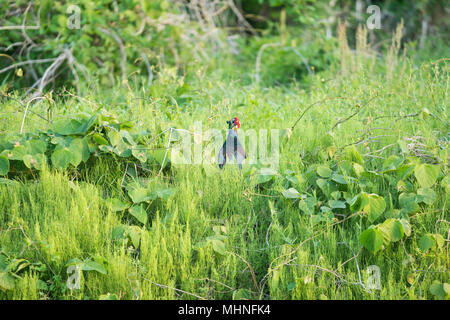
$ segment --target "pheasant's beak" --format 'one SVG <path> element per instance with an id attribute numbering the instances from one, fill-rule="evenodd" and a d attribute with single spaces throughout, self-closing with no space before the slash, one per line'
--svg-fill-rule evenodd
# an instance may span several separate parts
<path id="1" fill-rule="evenodd" d="M 234 119 L 230 120 L 229 121 L 228 119 L 227 124 L 230 125 L 231 129 L 232 129 L 236 130 L 237 124 L 236 124 Z"/>

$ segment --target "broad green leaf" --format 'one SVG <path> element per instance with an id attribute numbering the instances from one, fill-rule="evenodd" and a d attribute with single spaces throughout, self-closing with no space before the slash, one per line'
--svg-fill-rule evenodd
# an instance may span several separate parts
<path id="1" fill-rule="evenodd" d="M 120 130 L 119 133 L 120 136 L 122 137 L 123 141 L 127 143 L 132 146 L 136 145 L 136 143 L 133 138 L 128 131 L 124 130 Z"/>
<path id="2" fill-rule="evenodd" d="M 320 178 L 316 180 L 316 182 L 319 187 L 326 196 L 327 198 L 331 198 L 331 194 L 335 191 L 337 191 L 337 187 L 336 187 L 335 183 L 329 181 L 325 179 Z"/>
<path id="3" fill-rule="evenodd" d="M 437 196 L 434 190 L 433 190 L 429 188 L 419 188 L 417 191 L 418 196 L 420 196 L 419 200 L 429 205 L 432 205 L 436 200 Z"/>
<path id="4" fill-rule="evenodd" d="M 108 204 L 107 205 L 111 206 L 111 208 L 113 212 L 122 211 L 128 209 L 130 206 L 130 204 L 119 199 L 115 198 L 110 198 L 104 201 Z"/>
<path id="5" fill-rule="evenodd" d="M 55 145 L 58 145 L 64 147 L 68 147 L 73 139 L 73 137 L 67 136 L 53 136 L 50 142 Z"/>
<path id="6" fill-rule="evenodd" d="M 375 253 L 381 249 L 383 244 L 383 236 L 380 231 L 377 230 L 373 228 L 371 228 L 362 232 L 359 238 L 360 241 L 365 248 L 373 253 Z"/>
<path id="7" fill-rule="evenodd" d="M 383 164 L 383 170 L 384 172 L 397 170 L 404 160 L 403 158 L 395 155 L 392 155 L 386 159 Z"/>
<path id="8" fill-rule="evenodd" d="M 212 244 L 213 250 L 218 253 L 222 255 L 225 255 L 226 251 L 224 242 L 220 240 L 210 240 L 210 241 Z"/>
<path id="9" fill-rule="evenodd" d="M 13 180 L 4 178 L 0 178 L 0 184 L 12 185 L 16 185 L 17 186 L 21 184 L 16 180 Z"/>
<path id="10" fill-rule="evenodd" d="M 90 119 L 85 119 L 81 120 L 81 124 L 79 129 L 81 134 L 84 135 L 88 132 L 90 128 L 94 125 L 97 119 L 97 117 L 98 116 L 94 115 L 89 118 Z"/>
<path id="11" fill-rule="evenodd" d="M 419 241 L 419 247 L 422 252 L 425 252 L 434 247 L 436 243 L 435 239 L 432 234 L 427 234 L 423 236 L 422 237 Z"/>
<path id="12" fill-rule="evenodd" d="M 8 264 L 7 257 L 0 252 L 0 271 L 5 271 L 6 267 L 7 269 Z"/>
<path id="13" fill-rule="evenodd" d="M 344 201 L 334 200 L 329 200 L 328 203 L 329 206 L 334 209 L 339 209 L 337 208 L 345 209 L 346 207 L 346 206 Z"/>
<path id="14" fill-rule="evenodd" d="M 108 145 L 99 145 L 99 150 L 104 151 L 102 152 L 112 153 L 114 152 L 114 148 Z"/>
<path id="15" fill-rule="evenodd" d="M 363 165 L 363 160 L 360 154 L 354 145 L 353 145 L 344 149 L 344 157 L 349 160 L 358 164 Z"/>
<path id="16" fill-rule="evenodd" d="M 56 168 L 61 170 L 65 170 L 73 160 L 72 152 L 66 147 L 65 147 L 58 149 L 53 152 L 51 157 L 52 165 Z"/>
<path id="17" fill-rule="evenodd" d="M 142 229 L 137 226 L 128 226 L 128 228 L 127 233 L 130 238 L 132 243 L 135 248 L 137 248 L 139 247 L 142 231 Z"/>
<path id="18" fill-rule="evenodd" d="M 205 239 L 209 241 L 216 240 L 225 241 L 227 238 L 227 236 L 219 234 L 215 234 L 217 235 L 210 236 Z"/>
<path id="19" fill-rule="evenodd" d="M 123 143 L 122 139 L 119 133 L 115 130 L 110 130 L 107 134 L 109 140 L 111 145 L 113 146 L 117 146 L 118 144 Z"/>
<path id="20" fill-rule="evenodd" d="M 397 183 L 397 191 L 400 192 L 413 192 L 414 190 L 414 188 L 412 184 L 408 181 L 399 180 Z"/>
<path id="21" fill-rule="evenodd" d="M 113 147 L 114 147 L 113 150 L 118 156 L 123 157 L 128 157 L 132 155 L 131 148 L 132 146 L 124 141 L 119 133 L 120 132 L 114 131 L 116 130 L 112 130 L 107 133 L 110 142 Z"/>
<path id="22" fill-rule="evenodd" d="M 430 292 L 440 300 L 444 300 L 444 299 L 448 293 L 446 293 L 443 283 L 442 283 L 437 280 L 434 280 L 430 287 Z M 449 285 L 447 284 L 446 284 L 447 286 Z"/>
<path id="23" fill-rule="evenodd" d="M 339 191 L 335 191 L 331 193 L 332 198 L 335 200 L 339 200 L 341 197 L 341 192 Z"/>
<path id="24" fill-rule="evenodd" d="M 107 145 L 109 144 L 107 140 L 101 135 L 97 133 L 94 133 L 92 137 L 95 142 L 99 145 Z"/>
<path id="25" fill-rule="evenodd" d="M 392 242 L 394 242 L 398 241 L 403 237 L 404 233 L 403 226 L 401 222 L 399 220 L 391 218 L 386 220 L 382 224 L 377 227 L 380 232 L 385 236 L 385 238 Z"/>
<path id="26" fill-rule="evenodd" d="M 134 185 L 134 187 L 133 187 L 128 190 L 128 194 L 134 203 L 136 204 L 149 200 L 149 193 L 147 189 L 143 187 L 138 185 Z"/>
<path id="27" fill-rule="evenodd" d="M 378 217 L 382 215 L 385 210 L 386 206 L 386 202 L 385 202 L 384 198 L 376 194 L 369 194 L 363 193 L 362 196 L 362 211 L 363 211 L 369 214 L 368 215 L 369 222 L 374 222 Z"/>
<path id="28" fill-rule="evenodd" d="M 14 279 L 8 272 L 0 272 L 0 288 L 2 288 L 4 290 L 10 290 L 14 289 L 15 284 Z"/>
<path id="29" fill-rule="evenodd" d="M 106 276 L 107 272 L 106 269 L 99 263 L 95 261 L 89 261 L 82 263 L 80 266 L 82 271 L 96 271 L 102 274 L 105 274 Z"/>
<path id="30" fill-rule="evenodd" d="M 414 170 L 414 174 L 419 184 L 422 188 L 429 188 L 434 185 L 438 177 L 440 171 L 439 166 L 435 165 L 427 164 L 421 164 L 416 166 Z"/>
<path id="31" fill-rule="evenodd" d="M 294 188 L 289 188 L 289 189 L 282 191 L 283 196 L 287 199 L 299 199 L 301 197 L 299 192 Z"/>
<path id="32" fill-rule="evenodd" d="M 163 166 L 164 169 L 168 164 L 170 162 L 170 158 L 168 152 L 166 155 L 166 150 L 154 150 L 149 153 L 149 157 L 155 161 L 159 163 L 159 165 Z"/>
<path id="33" fill-rule="evenodd" d="M 443 287 L 446 294 L 447 295 L 449 295 L 450 297 L 450 284 L 446 283 L 443 283 Z"/>
<path id="34" fill-rule="evenodd" d="M 334 181 L 340 184 L 347 184 L 347 182 L 344 176 L 340 174 L 333 174 L 332 179 Z"/>
<path id="35" fill-rule="evenodd" d="M 317 167 L 317 174 L 322 177 L 325 178 L 329 178 L 333 172 L 328 166 L 324 165 L 321 165 Z"/>
<path id="36" fill-rule="evenodd" d="M 278 174 L 276 170 L 269 168 L 262 168 L 257 172 L 256 177 L 256 183 L 258 184 L 262 184 L 268 182 L 272 180 L 274 176 Z"/>
<path id="37" fill-rule="evenodd" d="M 31 169 L 35 168 L 33 169 L 41 170 L 43 165 L 47 162 L 47 157 L 43 154 L 35 154 L 31 155 L 26 155 L 23 157 L 23 161 L 26 166 Z"/>
<path id="38" fill-rule="evenodd" d="M 348 176 L 351 176 L 353 173 L 355 164 L 358 166 L 362 167 L 360 164 L 349 161 L 344 159 L 339 162 L 338 166 L 341 172 Z"/>
<path id="39" fill-rule="evenodd" d="M 358 177 L 360 177 L 362 173 L 366 172 L 365 171 L 364 167 L 358 163 L 353 163 L 353 169 L 355 173 Z"/>
<path id="40" fill-rule="evenodd" d="M 77 138 L 72 140 L 70 144 L 69 149 L 72 153 L 72 159 L 71 164 L 75 166 L 76 167 L 81 161 L 85 162 L 89 159 L 90 155 L 89 147 L 86 140 L 87 139 L 83 139 Z"/>
<path id="41" fill-rule="evenodd" d="M 172 196 L 175 192 L 172 188 L 163 188 L 159 189 L 156 189 L 152 191 L 149 195 L 148 200 L 153 200 L 158 198 L 161 199 L 166 200 Z"/>
<path id="42" fill-rule="evenodd" d="M 296 287 L 296 282 L 292 282 L 288 284 L 287 288 L 290 292 L 291 291 Z"/>
<path id="43" fill-rule="evenodd" d="M 28 152 L 28 154 L 34 155 L 35 154 L 43 154 L 46 152 L 47 148 L 47 144 L 45 141 L 39 140 L 27 140 L 24 145 L 26 148 Z"/>
<path id="44" fill-rule="evenodd" d="M 397 175 L 399 179 L 400 180 L 404 180 L 408 178 L 414 171 L 415 167 L 413 164 L 402 164 L 397 170 Z"/>
<path id="45" fill-rule="evenodd" d="M 126 226 L 122 225 L 120 225 L 118 226 L 112 230 L 112 232 L 111 236 L 113 240 L 121 240 L 125 238 L 126 234 Z"/>
<path id="46" fill-rule="evenodd" d="M 434 239 L 438 248 L 442 248 L 443 246 L 445 241 L 442 235 L 438 234 L 433 234 Z"/>
<path id="47" fill-rule="evenodd" d="M 144 208 L 142 204 L 140 205 L 134 206 L 130 208 L 129 209 L 130 214 L 135 217 L 138 221 L 145 225 L 147 223 L 148 219 L 148 215 Z"/>
<path id="48" fill-rule="evenodd" d="M 66 263 L 66 267 L 74 265 L 80 265 L 84 263 L 81 259 L 77 258 L 75 258 L 70 260 Z"/>
<path id="49" fill-rule="evenodd" d="M 307 197 L 307 198 L 303 200 L 301 199 L 299 202 L 299 209 L 305 213 L 305 214 L 310 215 L 314 214 L 314 209 L 317 203 L 316 199 L 313 197 Z"/>
<path id="50" fill-rule="evenodd" d="M 417 212 L 420 208 L 418 204 L 417 203 L 416 195 L 412 193 L 401 193 L 399 197 L 399 202 L 400 206 L 404 212 L 408 214 Z"/>
<path id="51" fill-rule="evenodd" d="M 7 155 L 8 159 L 11 160 L 23 160 L 23 155 L 24 157 L 27 153 L 27 149 L 25 146 L 18 143 L 17 142 L 13 149 L 8 152 Z"/>
<path id="52" fill-rule="evenodd" d="M 9 172 L 10 168 L 10 164 L 8 158 L 5 156 L 0 156 L 0 175 L 5 175 Z"/>
<path id="53" fill-rule="evenodd" d="M 64 118 L 66 119 L 61 119 L 54 122 L 52 128 L 53 131 L 58 134 L 63 135 L 74 135 L 81 134 L 85 133 L 82 130 L 83 126 L 82 122 L 79 121 L 75 119 L 70 119 Z"/>
<path id="54" fill-rule="evenodd" d="M 291 185 L 298 186 L 300 183 L 301 179 L 297 178 L 300 176 L 286 176 L 285 178 L 293 184 Z"/>
<path id="55" fill-rule="evenodd" d="M 147 156 L 143 149 L 139 149 L 133 148 L 132 151 L 132 155 L 138 160 L 143 163 L 147 161 Z"/>
<path id="56" fill-rule="evenodd" d="M 402 224 L 403 230 L 405 235 L 409 237 L 411 234 L 411 226 L 409 222 L 405 219 L 400 219 L 400 223 Z"/>

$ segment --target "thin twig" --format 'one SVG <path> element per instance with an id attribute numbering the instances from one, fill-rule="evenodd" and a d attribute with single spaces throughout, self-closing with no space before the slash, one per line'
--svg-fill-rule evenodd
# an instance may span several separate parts
<path id="1" fill-rule="evenodd" d="M 46 59 L 42 59 L 30 60 L 19 62 L 15 64 L 11 65 L 0 70 L 0 74 L 12 69 L 17 68 L 17 67 L 29 64 L 43 63 L 52 62 L 56 60 L 56 58 L 50 58 Z"/>
<path id="2" fill-rule="evenodd" d="M 332 97 L 323 99 L 315 102 L 309 105 L 302 113 L 291 128 L 291 131 L 293 131 L 298 122 L 302 119 L 306 112 L 316 105 L 322 104 L 323 102 L 333 100 L 340 100 L 338 99 L 347 100 L 355 100 L 354 98 L 348 97 L 344 97 L 338 96 L 340 97 Z"/>
<path id="3" fill-rule="evenodd" d="M 202 300 L 208 300 L 207 298 L 197 295 L 193 293 L 189 292 L 179 289 L 167 286 L 168 285 L 159 284 L 152 281 L 144 277 L 141 278 L 143 279 L 158 287 L 171 290 L 192 296 Z"/>
<path id="4" fill-rule="evenodd" d="M 18 133 L 22 134 L 25 120 L 27 113 L 28 110 L 31 102 L 38 99 L 44 99 L 44 97 L 36 97 L 31 99 L 30 99 L 27 104 L 25 109 L 21 125 L 20 132 Z"/>
<path id="5" fill-rule="evenodd" d="M 262 293 L 261 292 L 259 288 L 258 284 L 256 280 L 256 276 L 255 275 L 252 267 L 248 261 L 247 261 L 242 257 L 238 254 L 234 252 L 228 251 L 226 252 L 234 255 L 238 257 L 244 262 L 246 263 L 248 267 L 252 277 L 254 285 L 255 288 L 258 293 Z"/>
<path id="6" fill-rule="evenodd" d="M 161 167 L 159 171 L 158 176 L 160 175 L 163 169 L 167 155 L 169 147 L 170 147 L 171 138 L 173 129 L 171 128 L 170 127 L 169 139 L 165 154 L 162 162 Z"/>

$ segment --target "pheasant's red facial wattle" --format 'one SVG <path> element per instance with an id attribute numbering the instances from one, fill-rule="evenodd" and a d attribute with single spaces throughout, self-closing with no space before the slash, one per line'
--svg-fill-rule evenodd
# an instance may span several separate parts
<path id="1" fill-rule="evenodd" d="M 234 122 L 237 128 L 239 129 L 240 127 L 240 123 L 238 118 L 236 116 L 234 119 Z"/>

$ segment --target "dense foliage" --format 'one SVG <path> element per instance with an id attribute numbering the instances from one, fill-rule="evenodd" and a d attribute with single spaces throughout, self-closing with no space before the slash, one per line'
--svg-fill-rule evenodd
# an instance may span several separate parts
<path id="1" fill-rule="evenodd" d="M 75 4 L 81 9 L 80 29 L 67 29 L 69 1 L 5 1 L 0 6 L 7 16 L 0 18 L 1 25 L 17 26 L 39 22 L 39 29 L 0 31 L 0 279 L 0 299 L 440 299 L 450 298 L 448 247 L 450 240 L 448 200 L 450 195 L 449 160 L 448 86 L 449 78 L 446 24 L 442 16 L 443 1 L 432 0 L 414 3 L 373 1 L 386 14 L 383 30 L 370 30 L 358 24 L 368 17 L 355 15 L 348 1 L 149 1 L 79 1 Z M 178 132 L 192 133 L 194 123 L 200 121 L 205 129 L 226 129 L 225 121 L 237 115 L 244 129 L 280 129 L 279 164 L 245 163 L 241 171 L 228 164 L 223 171 L 210 164 L 181 165 L 172 160 Z M 419 27 L 426 17 L 431 17 L 429 33 L 424 36 Z M 377 285 L 372 287 L 373 267 L 380 271 Z M 203 135 L 198 143 L 206 148 L 210 141 Z"/>

